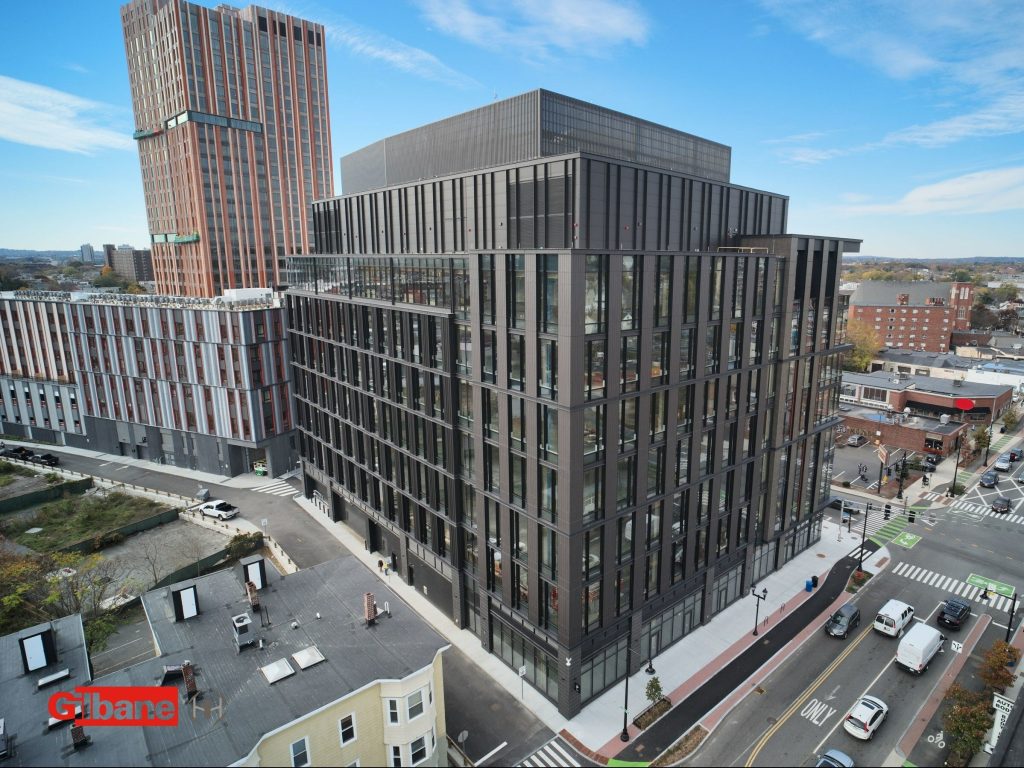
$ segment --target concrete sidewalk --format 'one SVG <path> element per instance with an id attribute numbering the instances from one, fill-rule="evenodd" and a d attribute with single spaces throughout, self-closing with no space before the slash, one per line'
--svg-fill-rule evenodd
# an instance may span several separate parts
<path id="1" fill-rule="evenodd" d="M 619 742 L 625 682 L 620 682 L 593 700 L 572 721 L 560 716 L 554 704 L 528 686 L 523 690 L 517 673 L 483 648 L 475 636 L 454 624 L 415 589 L 396 576 L 383 577 L 389 580 L 389 588 L 399 594 L 429 623 L 484 670 L 511 695 L 520 699 L 553 731 L 562 732 L 590 752 L 608 759 L 636 745 Z M 743 655 L 759 638 L 753 637 L 755 602 L 749 594 L 655 658 L 654 665 L 662 686 L 674 704 L 684 700 L 702 683 L 726 667 L 745 678 L 764 661 Z M 758 583 L 758 589 L 768 588 L 767 598 L 759 613 L 760 640 L 770 631 L 771 644 L 758 643 L 757 649 L 768 649 L 768 655 L 782 647 L 776 627 L 784 622 L 795 634 L 807 621 L 797 609 L 806 602 L 811 604 L 810 614 L 818 615 L 818 603 L 829 604 L 834 598 L 821 592 L 807 593 L 804 582 L 814 574 L 824 581 L 832 567 L 860 545 L 860 537 L 846 533 L 837 525 L 825 520 L 821 540 L 782 569 Z M 382 555 L 367 550 L 363 540 L 346 527 L 333 522 L 310 501 L 298 496 L 294 501 L 373 571 Z M 649 676 L 642 670 L 630 678 L 629 718 L 645 708 L 644 689 Z M 843 589 L 853 560 L 832 579 Z M 692 696 L 705 713 L 718 701 Z M 668 716 L 645 732 L 645 737 L 667 720 Z M 639 732 L 630 725 L 633 737 Z"/>

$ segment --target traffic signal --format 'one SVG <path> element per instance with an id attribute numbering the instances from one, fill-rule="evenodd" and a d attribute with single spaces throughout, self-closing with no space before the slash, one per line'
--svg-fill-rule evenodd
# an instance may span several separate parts
<path id="1" fill-rule="evenodd" d="M 891 478 L 892 474 L 892 467 L 887 465 L 886 470 L 886 476 Z"/>
<path id="2" fill-rule="evenodd" d="M 914 523 L 916 519 L 916 511 L 912 506 L 909 510 L 908 519 L 909 523 Z"/>
<path id="3" fill-rule="evenodd" d="M 884 513 L 883 520 L 889 520 L 891 515 L 891 504 L 886 503 L 884 507 Z"/>

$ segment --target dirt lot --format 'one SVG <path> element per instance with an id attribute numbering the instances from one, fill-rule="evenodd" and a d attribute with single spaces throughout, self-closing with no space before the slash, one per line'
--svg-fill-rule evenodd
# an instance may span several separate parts
<path id="1" fill-rule="evenodd" d="M 230 540 L 229 536 L 181 520 L 177 520 L 126 538 L 122 543 L 104 548 L 102 552 L 104 558 L 120 560 L 124 573 L 120 580 L 128 585 L 131 594 L 136 595 L 149 588 L 156 582 L 177 570 L 190 564 L 225 547 Z"/>

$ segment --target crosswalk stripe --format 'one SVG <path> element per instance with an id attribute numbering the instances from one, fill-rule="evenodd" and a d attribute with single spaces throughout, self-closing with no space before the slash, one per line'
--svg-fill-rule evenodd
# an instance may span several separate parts
<path id="1" fill-rule="evenodd" d="M 917 576 L 923 569 L 919 566 L 915 566 L 908 574 L 906 574 L 908 578 L 916 580 Z"/>
<path id="2" fill-rule="evenodd" d="M 975 600 L 975 599 L 981 591 L 980 589 L 972 585 L 968 585 L 968 590 L 963 594 L 969 600 Z"/>
<path id="3" fill-rule="evenodd" d="M 953 581 L 952 577 L 945 577 L 942 582 L 939 588 L 942 590 L 946 590 L 949 585 Z"/>
<path id="4" fill-rule="evenodd" d="M 579 768 L 579 764 L 566 752 L 561 747 L 557 742 L 553 742 L 548 745 L 552 750 L 556 751 L 566 760 L 568 765 L 577 768 Z"/>
<path id="5" fill-rule="evenodd" d="M 934 586 L 937 582 L 943 578 L 942 574 L 936 573 L 926 582 L 928 586 Z"/>
<path id="6" fill-rule="evenodd" d="M 895 575 L 900 575 L 903 571 L 907 569 L 907 563 L 899 563 L 893 571 Z"/>
<path id="7" fill-rule="evenodd" d="M 993 606 L 996 610 L 1003 611 L 1007 599 L 1001 596 L 997 596 L 993 602 Z"/>
<path id="8" fill-rule="evenodd" d="M 966 586 L 967 585 L 963 583 L 959 583 L 953 591 L 956 596 L 963 596 L 963 591 Z"/>

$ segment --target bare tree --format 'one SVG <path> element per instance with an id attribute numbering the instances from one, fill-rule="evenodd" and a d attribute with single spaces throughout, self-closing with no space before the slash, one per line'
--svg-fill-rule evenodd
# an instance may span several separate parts
<path id="1" fill-rule="evenodd" d="M 151 578 L 150 587 L 155 586 L 166 574 L 165 567 L 166 557 L 163 546 L 159 544 L 155 536 L 148 536 L 144 534 L 140 535 L 136 542 L 136 557 L 140 564 Z"/>

